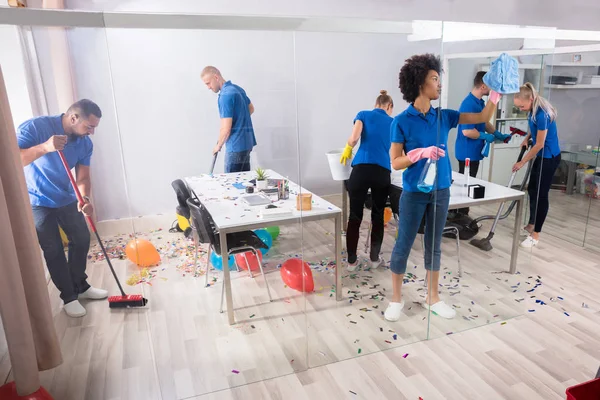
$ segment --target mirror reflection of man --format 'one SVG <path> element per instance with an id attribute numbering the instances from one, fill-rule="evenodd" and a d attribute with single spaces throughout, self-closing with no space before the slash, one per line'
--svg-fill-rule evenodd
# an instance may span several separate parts
<path id="1" fill-rule="evenodd" d="M 492 143 L 496 140 L 506 141 L 511 135 L 499 133 L 490 122 L 478 124 L 459 124 L 455 146 L 455 155 L 459 163 L 459 173 L 464 173 L 465 169 L 465 160 L 470 158 L 470 167 L 469 176 L 476 177 L 480 166 L 480 162 L 483 158 L 482 151 L 486 143 Z M 462 113 L 479 113 L 485 108 L 485 103 L 482 98 L 489 95 L 490 89 L 483 81 L 484 71 L 479 71 L 475 76 L 472 90 L 465 98 L 461 104 L 459 110 Z M 457 210 L 462 214 L 468 215 L 469 207 Z"/>
<path id="2" fill-rule="evenodd" d="M 70 106 L 66 113 L 60 115 L 35 117 L 21 124 L 17 131 L 17 139 L 24 170 L 38 238 L 52 280 L 56 286 L 64 303 L 64 310 L 70 317 L 83 317 L 87 312 L 78 299 L 105 299 L 108 291 L 92 287 L 88 284 L 86 272 L 87 258 L 90 245 L 90 234 L 84 216 L 91 216 L 94 210 L 89 198 L 91 192 L 90 163 L 93 150 L 93 145 L 89 135 L 93 134 L 102 116 L 100 108 L 92 101 L 83 99 Z M 79 203 L 57 151 L 63 151 L 69 166 L 75 168 L 77 185 L 85 201 L 84 205 Z M 69 239 L 67 260 L 59 229 L 59 225 Z"/>
<path id="3" fill-rule="evenodd" d="M 221 120 L 219 137 L 217 144 L 213 149 L 213 155 L 217 154 L 226 143 L 225 168 L 226 173 L 250 171 L 250 154 L 253 147 L 257 145 L 251 118 L 254 111 L 254 106 L 244 90 L 239 86 L 225 80 L 218 69 L 212 66 L 206 66 L 201 73 L 201 78 L 207 87 L 215 93 L 219 94 L 218 100 L 219 112 Z"/>

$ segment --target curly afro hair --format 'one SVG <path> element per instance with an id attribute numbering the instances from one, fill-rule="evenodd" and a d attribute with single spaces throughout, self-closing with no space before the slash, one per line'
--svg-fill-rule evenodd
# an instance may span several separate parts
<path id="1" fill-rule="evenodd" d="M 431 69 L 441 74 L 441 62 L 439 57 L 432 54 L 428 53 L 421 55 L 415 55 L 406 60 L 399 73 L 399 86 L 400 90 L 403 95 L 403 99 L 409 103 L 413 103 L 419 95 L 421 86 L 424 84 L 428 73 Z"/>

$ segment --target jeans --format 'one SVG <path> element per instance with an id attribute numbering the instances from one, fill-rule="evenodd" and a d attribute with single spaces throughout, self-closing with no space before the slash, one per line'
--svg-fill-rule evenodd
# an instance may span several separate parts
<path id="1" fill-rule="evenodd" d="M 541 231 L 549 210 L 549 192 L 554 175 L 561 161 L 561 156 L 560 154 L 552 158 L 544 158 L 542 163 L 542 157 L 536 157 L 532 167 L 530 180 L 528 187 L 528 191 L 530 203 L 530 211 L 529 224 L 534 225 L 534 232 L 539 233 Z"/>
<path id="2" fill-rule="evenodd" d="M 84 215 L 78 211 L 76 202 L 60 208 L 51 208 L 36 206 L 32 207 L 34 220 L 39 242 L 43 252 L 47 267 L 53 282 L 60 292 L 60 296 L 65 304 L 77 299 L 78 295 L 86 291 L 90 286 L 87 282 L 87 276 L 85 272 L 87 263 L 87 257 L 90 245 L 90 233 L 86 224 Z M 69 239 L 67 260 L 59 230 L 59 224 Z"/>
<path id="3" fill-rule="evenodd" d="M 246 151 L 236 152 L 226 152 L 225 159 L 225 173 L 230 173 L 250 171 L 250 156 L 251 150 Z"/>
<path id="4" fill-rule="evenodd" d="M 425 250 L 424 257 L 425 269 L 431 271 L 439 271 L 441 263 L 441 243 L 443 230 L 446 222 L 450 197 L 450 188 L 430 192 L 428 193 L 403 191 L 400 199 L 398 236 L 392 254 L 390 267 L 393 273 L 402 275 L 406 272 L 408 257 L 417 234 L 423 215 L 425 215 Z"/>
<path id="5" fill-rule="evenodd" d="M 378 165 L 372 164 L 359 164 L 353 168 L 350 178 L 347 183 L 350 201 L 350 211 L 346 237 L 348 256 L 348 263 L 355 263 L 357 259 L 357 249 L 360 233 L 360 227 L 363 217 L 363 211 L 369 188 L 371 190 L 372 204 L 371 219 L 372 223 L 371 238 L 371 246 L 370 257 L 371 261 L 378 261 L 384 234 L 384 210 L 388 198 L 390 186 L 390 171 Z"/>
<path id="6" fill-rule="evenodd" d="M 480 161 L 471 161 L 470 164 L 470 174 L 469 172 L 470 177 L 476 177 L 479 169 L 480 163 Z M 462 161 L 458 160 L 459 164 L 459 173 L 464 174 L 465 166 L 465 161 Z M 468 215 L 470 209 L 468 208 L 463 208 L 456 210 L 460 213 L 464 215 Z"/>

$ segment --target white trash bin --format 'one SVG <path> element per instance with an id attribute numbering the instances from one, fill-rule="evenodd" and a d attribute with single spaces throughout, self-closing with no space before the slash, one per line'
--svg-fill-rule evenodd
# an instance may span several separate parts
<path id="1" fill-rule="evenodd" d="M 344 181 L 349 179 L 352 169 L 351 164 L 352 160 L 348 160 L 346 167 L 340 163 L 340 159 L 344 149 L 337 149 L 327 152 L 326 155 L 328 160 L 331 173 L 333 180 L 340 181 Z"/>

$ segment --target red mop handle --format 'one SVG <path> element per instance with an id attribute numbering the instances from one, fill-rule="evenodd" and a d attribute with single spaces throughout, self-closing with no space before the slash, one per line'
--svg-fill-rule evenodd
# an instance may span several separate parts
<path id="1" fill-rule="evenodd" d="M 65 169 L 67 173 L 72 186 L 74 190 L 79 203 L 83 206 L 85 202 L 78 188 L 75 180 L 68 165 L 67 161 L 62 151 L 59 149 L 58 153 Z M 91 217 L 84 214 L 93 232 L 96 233 L 96 228 Z"/>

